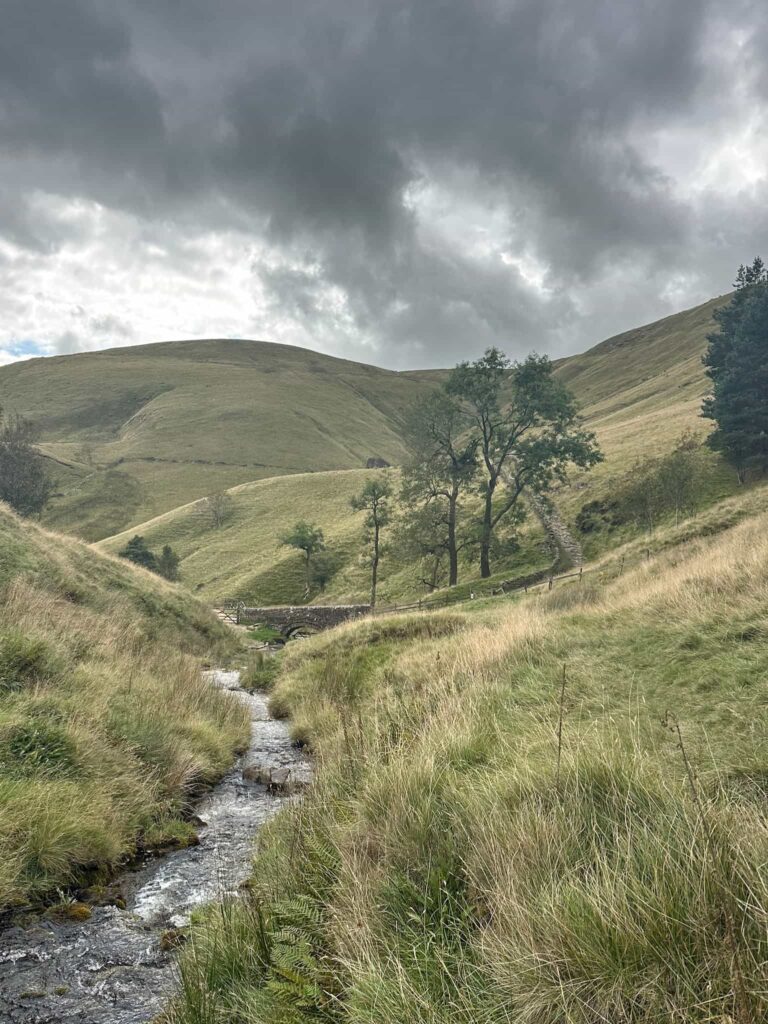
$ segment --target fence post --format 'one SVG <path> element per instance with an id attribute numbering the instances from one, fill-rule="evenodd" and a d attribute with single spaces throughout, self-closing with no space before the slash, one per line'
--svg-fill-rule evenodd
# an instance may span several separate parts
<path id="1" fill-rule="evenodd" d="M 579 582 L 583 581 L 582 580 L 583 572 L 583 565 L 580 565 L 579 572 Z"/>

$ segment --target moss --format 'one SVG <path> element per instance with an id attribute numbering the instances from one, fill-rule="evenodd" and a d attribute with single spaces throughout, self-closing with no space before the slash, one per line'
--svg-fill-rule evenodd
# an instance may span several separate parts
<path id="1" fill-rule="evenodd" d="M 63 901 L 48 908 L 45 915 L 55 920 L 64 921 L 80 922 L 88 920 L 92 915 L 92 910 L 87 904 L 79 901 Z"/>
<path id="2" fill-rule="evenodd" d="M 156 853 L 176 849 L 182 849 L 199 844 L 199 838 L 195 827 L 192 823 L 184 821 L 178 818 L 168 818 L 153 823 L 144 831 L 142 838 L 142 846 L 149 852 Z"/>
<path id="3" fill-rule="evenodd" d="M 188 941 L 188 933 L 187 929 L 170 928 L 162 931 L 159 941 L 159 948 L 161 952 L 172 952 L 182 947 Z"/>

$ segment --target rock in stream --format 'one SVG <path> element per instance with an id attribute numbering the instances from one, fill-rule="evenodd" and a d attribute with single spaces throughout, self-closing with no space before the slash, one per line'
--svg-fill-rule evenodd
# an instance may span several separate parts
<path id="1" fill-rule="evenodd" d="M 210 673 L 212 684 L 235 691 L 238 698 L 248 703 L 252 718 L 251 742 L 247 752 L 195 810 L 204 823 L 198 845 L 171 853 L 123 874 L 115 884 L 125 898 L 126 908 L 95 907 L 88 921 L 58 921 L 43 916 L 30 925 L 13 926 L 0 933 L 0 1022 L 14 1024 L 57 1024 L 71 1021 L 80 1024 L 143 1024 L 153 1019 L 173 992 L 176 982 L 175 955 L 162 940 L 168 929 L 186 924 L 192 908 L 235 891 L 249 874 L 254 837 L 260 826 L 281 807 L 292 791 L 309 781 L 310 763 L 292 746 L 286 725 L 269 717 L 265 696 L 238 689 L 239 673 L 217 671 Z"/>

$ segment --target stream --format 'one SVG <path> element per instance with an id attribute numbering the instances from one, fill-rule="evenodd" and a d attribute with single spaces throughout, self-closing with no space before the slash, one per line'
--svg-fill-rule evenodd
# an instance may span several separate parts
<path id="1" fill-rule="evenodd" d="M 292 745 L 286 725 L 270 717 L 265 696 L 240 690 L 238 672 L 214 671 L 208 674 L 213 685 L 232 690 L 250 707 L 252 722 L 250 747 L 230 771 L 194 809 L 201 820 L 198 845 L 173 852 L 126 871 L 114 883 L 126 903 L 125 910 L 112 906 L 94 907 L 90 919 L 78 922 L 38 918 L 33 924 L 10 927 L 0 934 L 0 1022 L 14 1024 L 146 1024 L 162 1009 L 177 984 L 175 956 L 161 941 L 168 929 L 185 925 L 194 907 L 235 892 L 250 873 L 254 837 L 261 825 L 290 798 L 285 792 L 270 792 L 271 787 L 247 778 L 259 775 L 258 767 L 299 785 L 310 781 L 309 761 Z"/>

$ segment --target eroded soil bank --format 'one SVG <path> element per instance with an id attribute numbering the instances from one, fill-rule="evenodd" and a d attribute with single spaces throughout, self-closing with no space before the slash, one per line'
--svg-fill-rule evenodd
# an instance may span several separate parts
<path id="1" fill-rule="evenodd" d="M 249 874 L 253 839 L 259 828 L 289 798 L 286 792 L 273 792 L 263 784 L 247 780 L 265 773 L 246 769 L 255 765 L 300 784 L 309 780 L 310 765 L 292 745 L 286 725 L 269 717 L 265 696 L 239 690 L 237 672 L 213 672 L 212 683 L 231 690 L 250 707 L 252 720 L 251 741 L 247 752 L 195 810 L 205 824 L 200 828 L 200 845 L 174 852 L 123 874 L 115 884 L 125 899 L 126 907 L 95 907 L 88 921 L 56 921 L 44 917 L 28 925 L 11 927 L 0 935 L 0 1021 L 15 1024 L 57 1024 L 71 1021 L 80 1024 L 143 1024 L 155 1017 L 175 987 L 175 954 L 166 948 L 168 929 L 185 925 L 193 908 L 236 890 Z"/>

